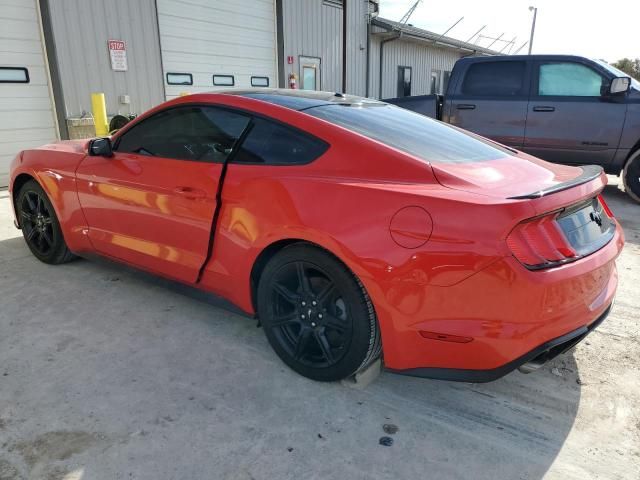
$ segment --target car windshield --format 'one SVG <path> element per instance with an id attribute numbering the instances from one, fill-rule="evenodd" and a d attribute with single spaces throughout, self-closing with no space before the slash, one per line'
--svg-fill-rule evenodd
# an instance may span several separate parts
<path id="1" fill-rule="evenodd" d="M 305 113 L 312 115 L 410 154 L 427 162 L 440 163 L 471 163 L 507 157 L 514 153 L 494 143 L 427 117 L 392 105 L 380 104 L 365 106 L 361 104 L 337 105 L 323 105 L 306 109 Z"/>
<path id="2" fill-rule="evenodd" d="M 631 84 L 634 89 L 640 91 L 640 82 L 628 74 L 609 64 L 601 60 L 594 60 L 594 61 L 618 77 L 631 77 Z"/>

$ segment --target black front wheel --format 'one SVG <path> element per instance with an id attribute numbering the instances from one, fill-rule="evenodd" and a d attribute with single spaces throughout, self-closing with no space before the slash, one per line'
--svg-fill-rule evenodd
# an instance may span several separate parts
<path id="1" fill-rule="evenodd" d="M 70 261 L 74 256 L 68 249 L 63 237 L 59 222 L 54 209 L 45 192 L 36 181 L 30 180 L 22 186 L 16 198 L 16 210 L 23 235 L 28 247 L 36 258 L 47 264 L 58 264 Z"/>
<path id="2" fill-rule="evenodd" d="M 337 259 L 321 249 L 308 244 L 295 244 L 283 249 L 269 261 L 260 279 L 258 290 L 258 312 L 268 340 L 281 359 L 291 368 L 302 375 L 315 380 L 326 381 L 340 380 L 354 374 L 368 365 L 380 355 L 380 336 L 374 309 L 364 288 L 357 278 Z"/>
<path id="3" fill-rule="evenodd" d="M 636 201 L 640 203 L 640 149 L 631 156 L 627 162 L 623 172 L 623 181 L 626 193 Z"/>

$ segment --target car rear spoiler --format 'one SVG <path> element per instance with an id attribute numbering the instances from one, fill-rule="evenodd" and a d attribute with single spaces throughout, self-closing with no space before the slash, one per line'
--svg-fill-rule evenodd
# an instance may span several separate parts
<path id="1" fill-rule="evenodd" d="M 542 190 L 523 195 L 514 196 L 508 198 L 513 200 L 522 199 L 534 199 L 543 197 L 555 193 L 569 189 L 588 182 L 597 178 L 602 174 L 603 168 L 596 165 L 581 166 L 583 173 L 568 181 L 559 183 Z"/>

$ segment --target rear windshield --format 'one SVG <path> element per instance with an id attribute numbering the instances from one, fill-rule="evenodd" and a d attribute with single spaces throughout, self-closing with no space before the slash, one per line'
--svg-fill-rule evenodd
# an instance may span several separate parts
<path id="1" fill-rule="evenodd" d="M 387 104 L 380 104 L 365 106 L 336 104 L 319 106 L 306 109 L 305 113 L 320 118 L 408 153 L 425 161 L 436 163 L 470 163 L 503 158 L 513 153 L 493 143 L 476 136 L 414 112 Z"/>

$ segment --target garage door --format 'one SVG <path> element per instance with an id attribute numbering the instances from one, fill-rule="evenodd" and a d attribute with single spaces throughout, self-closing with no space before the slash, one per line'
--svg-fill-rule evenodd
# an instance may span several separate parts
<path id="1" fill-rule="evenodd" d="M 173 98 L 184 92 L 205 92 L 220 88 L 262 86 L 277 87 L 276 27 L 275 0 L 270 0 L 158 0 L 158 18 L 166 94 L 168 99 Z"/>
<path id="2" fill-rule="evenodd" d="M 8 168 L 11 161 L 18 151 L 37 146 L 56 139 L 57 135 L 47 73 L 36 0 L 0 0 L 0 187 L 8 185 Z"/>

